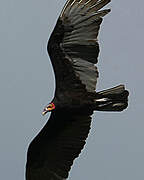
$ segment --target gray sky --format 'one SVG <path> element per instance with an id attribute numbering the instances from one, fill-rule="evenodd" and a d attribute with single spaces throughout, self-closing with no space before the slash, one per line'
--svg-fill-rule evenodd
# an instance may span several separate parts
<path id="1" fill-rule="evenodd" d="M 144 179 L 144 140 L 143 95 L 144 90 L 143 77 L 143 69 L 144 65 L 143 58 L 144 51 L 143 47 L 144 37 L 143 33 L 144 31 L 144 13 L 143 8 L 144 4 L 143 0 L 135 1 L 113 0 L 108 7 L 112 7 L 112 12 L 106 16 L 101 28 L 100 36 L 99 36 L 101 51 L 98 65 L 100 76 L 97 86 L 98 90 L 111 87 L 119 84 L 123 82 L 130 91 L 129 108 L 125 111 L 121 113 L 111 113 L 95 112 L 93 116 L 92 128 L 86 145 L 80 156 L 75 162 L 70 175 L 69 180 L 75 179 L 80 180 L 94 179 L 101 180 L 129 180 Z M 53 29 L 57 18 L 66 0 L 45 0 L 41 1 L 35 0 L 15 0 L 11 1 L 7 0 L 0 0 L 0 113 L 0 179 L 8 180 L 9 179 L 19 180 L 24 179 L 24 171 L 27 149 L 29 144 L 33 138 L 40 130 L 46 122 L 46 118 L 40 115 L 44 105 L 51 101 L 54 91 L 54 76 L 50 62 L 46 50 L 47 40 Z"/>

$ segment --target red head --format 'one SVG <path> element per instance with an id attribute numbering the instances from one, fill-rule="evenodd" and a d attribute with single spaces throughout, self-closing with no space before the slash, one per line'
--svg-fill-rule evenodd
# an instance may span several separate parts
<path id="1" fill-rule="evenodd" d="M 55 107 L 54 103 L 49 103 L 51 104 L 47 104 L 49 105 L 45 107 L 42 113 L 42 115 L 45 115 L 46 113 L 51 111 L 55 109 Z"/>

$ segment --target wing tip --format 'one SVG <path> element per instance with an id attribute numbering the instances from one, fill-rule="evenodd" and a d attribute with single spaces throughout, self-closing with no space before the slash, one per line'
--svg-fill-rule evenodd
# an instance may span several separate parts
<path id="1" fill-rule="evenodd" d="M 73 5 L 74 4 L 78 1 L 76 0 L 67 0 L 60 14 L 60 18 L 62 18 L 65 14 L 65 13 L 68 9 L 69 8 L 70 8 L 69 11 Z M 104 7 L 112 1 L 110 0 L 98 0 L 100 1 L 96 1 L 95 4 L 98 2 L 104 1 L 103 4 L 104 2 Z M 87 3 L 88 2 L 90 1 L 85 2 L 87 1 L 80 0 L 80 3 L 84 4 L 83 5 Z M 112 10 L 110 9 L 105 9 L 109 11 L 108 13 Z M 99 8 L 102 9 L 102 8 L 103 7 Z M 93 1 L 95 0 L 90 0 Z"/>

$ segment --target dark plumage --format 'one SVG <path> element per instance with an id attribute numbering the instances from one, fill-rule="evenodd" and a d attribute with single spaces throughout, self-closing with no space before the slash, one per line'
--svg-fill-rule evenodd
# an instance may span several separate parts
<path id="1" fill-rule="evenodd" d="M 73 161 L 80 153 L 84 145 L 90 129 L 91 117 L 94 110 L 103 111 L 122 111 L 128 106 L 127 102 L 128 92 L 123 85 L 99 92 L 96 92 L 96 84 L 98 76 L 98 71 L 95 65 L 98 60 L 99 50 L 99 46 L 97 37 L 103 17 L 110 12 L 110 9 L 101 9 L 110 2 L 110 0 L 68 0 L 62 11 L 48 43 L 47 49 L 53 66 L 56 82 L 56 86 L 55 95 L 51 103 L 44 109 L 43 114 L 45 114 L 49 111 L 52 111 L 50 118 L 45 126 L 32 142 L 29 147 L 28 152 L 26 170 L 26 180 L 61 180 L 68 177 L 68 173 L 73 163 Z"/>

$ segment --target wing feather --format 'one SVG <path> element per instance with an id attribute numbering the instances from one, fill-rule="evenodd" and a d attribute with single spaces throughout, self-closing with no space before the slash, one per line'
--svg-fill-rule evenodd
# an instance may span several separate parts
<path id="1" fill-rule="evenodd" d="M 58 34 L 61 39 L 57 44 L 59 45 L 62 56 L 61 61 L 61 68 L 63 62 L 63 66 L 61 74 L 65 72 L 67 75 L 70 84 L 76 83 L 71 80 L 76 78 L 73 76 L 78 77 L 82 84 L 84 84 L 87 91 L 92 93 L 96 88 L 96 84 L 98 76 L 98 71 L 95 65 L 98 60 L 97 60 L 99 53 L 98 35 L 100 27 L 101 22 L 103 17 L 110 12 L 110 9 L 101 9 L 111 1 L 109 0 L 68 0 L 62 11 L 58 20 L 61 24 L 62 30 L 60 30 L 60 26 L 56 26 L 52 35 L 54 37 L 57 33 L 57 40 L 58 38 Z M 68 59 L 67 63 L 69 63 L 72 71 L 74 75 L 66 73 L 65 63 Z M 56 55 L 55 58 L 51 58 L 52 61 L 56 61 Z M 52 66 L 58 66 L 58 63 L 54 63 L 56 64 Z M 51 51 L 56 52 L 55 50 L 51 48 Z M 59 77 L 57 75 L 56 82 Z M 60 76 L 60 72 L 59 75 Z"/>
<path id="2" fill-rule="evenodd" d="M 31 143 L 28 149 L 27 157 L 26 172 L 26 180 L 41 180 L 39 179 L 46 180 L 63 180 L 67 178 L 71 167 L 75 158 L 77 158 L 83 148 L 90 129 L 91 119 L 89 115 L 67 115 L 63 115 L 53 111 L 49 120 L 45 126 L 41 131 Z"/>

